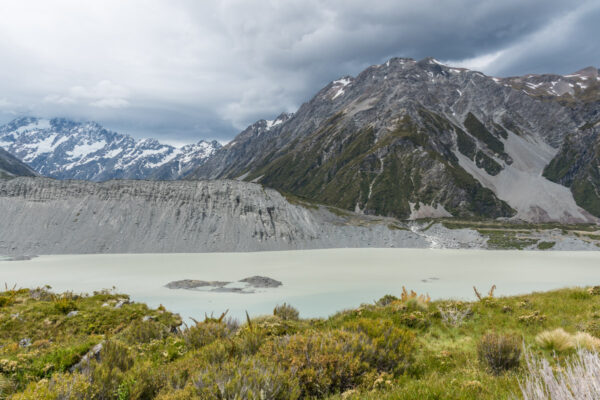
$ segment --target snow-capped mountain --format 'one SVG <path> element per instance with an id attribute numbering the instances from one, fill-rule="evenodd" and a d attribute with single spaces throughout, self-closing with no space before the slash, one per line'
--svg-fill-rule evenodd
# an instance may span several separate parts
<path id="1" fill-rule="evenodd" d="M 99 181 L 114 179 L 175 179 L 184 176 L 186 172 L 200 165 L 221 146 L 217 141 L 209 142 L 202 140 L 197 143 L 184 146 L 179 148 L 151 139 L 136 140 L 130 136 L 110 131 L 94 122 L 81 123 L 63 119 L 54 119 L 48 120 L 29 117 L 16 119 L 0 128 L 0 147 L 22 160 L 42 175 L 59 179 L 77 179 Z"/>

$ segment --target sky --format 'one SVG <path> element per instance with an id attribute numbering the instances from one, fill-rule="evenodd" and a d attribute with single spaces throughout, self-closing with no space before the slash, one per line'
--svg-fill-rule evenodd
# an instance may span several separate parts
<path id="1" fill-rule="evenodd" d="M 345 75 L 355 75 L 368 66 L 382 63 L 393 57 L 423 58 L 431 56 L 448 64 L 475 69 L 494 76 L 509 76 L 530 73 L 570 73 L 591 65 L 600 67 L 600 1 L 528 0 L 369 0 L 213 0 L 113 0 L 91 1 L 69 0 L 21 0 L 0 2 L 0 124 L 19 116 L 65 117 L 83 121 L 94 120 L 110 129 L 139 138 L 151 137 L 176 145 L 206 139 L 227 142 L 248 125 L 260 119 L 273 119 L 282 112 L 293 112 L 329 82 Z"/>

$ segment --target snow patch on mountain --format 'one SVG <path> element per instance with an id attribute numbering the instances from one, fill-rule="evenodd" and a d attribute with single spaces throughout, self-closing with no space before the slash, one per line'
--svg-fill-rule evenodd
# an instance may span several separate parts
<path id="1" fill-rule="evenodd" d="M 71 150 L 66 153 L 72 158 L 76 158 L 78 159 L 88 155 L 96 152 L 102 149 L 106 146 L 106 141 L 99 141 L 97 142 L 93 142 L 77 145 Z"/>
<path id="2" fill-rule="evenodd" d="M 346 77 L 332 82 L 332 87 L 337 90 L 335 94 L 333 95 L 332 100 L 336 99 L 337 97 L 342 96 L 345 92 L 345 87 L 349 85 L 351 82 L 350 78 Z"/>

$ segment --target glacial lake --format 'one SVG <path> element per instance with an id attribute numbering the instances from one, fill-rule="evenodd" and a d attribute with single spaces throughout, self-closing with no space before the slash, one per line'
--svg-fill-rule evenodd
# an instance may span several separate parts
<path id="1" fill-rule="evenodd" d="M 179 313 L 187 321 L 190 316 L 200 320 L 205 314 L 219 314 L 228 309 L 231 316 L 243 320 L 246 310 L 252 316 L 271 313 L 274 306 L 285 302 L 298 308 L 302 317 L 325 317 L 341 310 L 356 307 L 363 303 L 371 303 L 386 294 L 400 295 L 403 286 L 421 293 L 428 293 L 433 299 L 450 298 L 465 300 L 474 300 L 473 286 L 486 293 L 493 284 L 497 285 L 496 295 L 502 296 L 576 286 L 600 285 L 600 252 L 453 250 L 407 249 L 330 249 L 315 250 L 239 253 L 56 255 L 41 256 L 25 261 L 0 261 L 0 284 L 22 287 L 52 286 L 54 291 L 73 291 L 77 293 L 90 293 L 96 290 L 115 287 L 117 292 L 129 294 L 133 301 L 146 303 L 154 308 L 162 304 L 170 310 Z M 249 294 L 164 288 L 168 282 L 184 279 L 195 279 L 209 281 L 235 281 L 255 275 L 265 276 L 281 281 L 283 285 L 276 288 L 258 290 Z"/>

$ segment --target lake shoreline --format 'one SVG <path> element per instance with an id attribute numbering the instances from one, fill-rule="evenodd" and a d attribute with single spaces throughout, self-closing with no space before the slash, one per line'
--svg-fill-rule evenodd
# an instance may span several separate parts
<path id="1" fill-rule="evenodd" d="M 339 310 L 371 302 L 387 294 L 398 295 L 404 287 L 428 294 L 434 299 L 454 298 L 464 300 L 473 300 L 473 285 L 486 291 L 493 285 L 498 286 L 497 295 L 514 295 L 568 287 L 600 284 L 600 252 L 587 251 L 555 252 L 496 250 L 436 249 L 386 249 L 330 249 L 237 253 L 117 254 L 40 256 L 29 260 L 0 263 L 0 274 L 8 286 L 31 287 L 49 285 L 58 291 L 91 292 L 114 287 L 117 291 L 130 294 L 133 300 L 147 303 L 154 307 L 163 305 L 186 318 L 220 313 L 228 309 L 233 317 L 243 319 L 247 310 L 251 315 L 269 314 L 275 305 L 286 302 L 298 308 L 303 317 L 325 317 Z M 253 275 L 264 276 L 283 282 L 281 287 L 258 289 L 253 293 L 174 290 L 165 287 L 169 282 L 187 279 L 211 281 L 234 281 Z"/>

